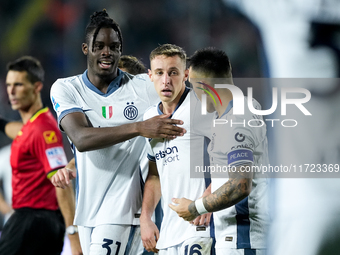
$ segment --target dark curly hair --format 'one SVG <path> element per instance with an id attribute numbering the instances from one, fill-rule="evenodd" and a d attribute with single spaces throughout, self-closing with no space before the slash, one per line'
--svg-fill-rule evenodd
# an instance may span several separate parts
<path id="1" fill-rule="evenodd" d="M 101 28 L 111 28 L 115 31 L 117 32 L 119 40 L 121 45 L 120 49 L 122 53 L 123 45 L 123 39 L 121 31 L 119 25 L 111 18 L 109 16 L 105 9 L 101 10 L 103 11 L 97 11 L 93 13 L 94 14 L 90 16 L 90 21 L 86 28 L 85 33 L 85 40 L 88 45 L 90 41 L 90 34 L 94 31 L 93 37 L 92 40 L 92 51 L 94 51 L 94 43 L 96 39 L 98 33 Z"/>

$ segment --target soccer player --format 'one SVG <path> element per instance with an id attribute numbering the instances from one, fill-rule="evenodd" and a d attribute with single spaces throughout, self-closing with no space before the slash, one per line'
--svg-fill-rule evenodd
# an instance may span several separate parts
<path id="1" fill-rule="evenodd" d="M 190 116 L 190 103 L 199 102 L 185 85 L 188 75 L 188 71 L 186 67 L 186 54 L 183 49 L 175 45 L 165 44 L 153 50 L 150 55 L 151 70 L 149 70 L 149 75 L 161 100 L 161 102 L 149 108 L 144 115 L 144 119 L 164 114 L 171 114 L 171 118 L 176 118 L 184 121 L 184 128 L 188 131 L 184 136 L 173 140 L 163 139 L 149 139 L 149 172 L 145 185 L 141 218 L 141 224 L 142 240 L 145 248 L 149 251 L 159 252 L 159 254 L 192 254 L 192 250 L 199 254 L 210 254 L 212 241 L 209 226 L 197 226 L 184 221 L 179 217 L 167 206 L 173 197 L 184 196 L 194 200 L 202 196 L 206 189 L 205 178 L 190 178 L 190 162 L 194 160 L 197 165 L 203 165 L 205 149 L 204 144 L 204 131 L 208 133 L 210 122 L 204 120 L 210 117 L 199 115 Z M 151 219 L 151 215 L 161 197 L 164 213 L 160 233 Z M 191 153 L 196 155 L 195 159 L 189 158 Z"/>
<path id="2" fill-rule="evenodd" d="M 74 208 L 74 196 L 72 186 L 64 190 L 56 189 L 51 183 L 49 179 L 54 172 L 65 166 L 67 162 L 62 142 L 62 137 L 55 120 L 48 108 L 43 106 L 41 99 L 40 92 L 43 86 L 44 71 L 39 61 L 35 58 L 26 56 L 8 64 L 6 81 L 8 97 L 13 110 L 18 110 L 23 123 L 12 122 L 8 123 L 2 119 L 0 129 L 10 137 L 15 137 L 12 143 L 11 150 L 12 184 L 12 205 L 14 212 L 5 225 L 0 240 L 0 254 L 61 254 L 63 247 L 63 241 L 65 233 L 65 226 L 72 225 Z M 73 255 L 81 253 L 78 235 L 70 237 Z M 64 223 L 61 212 L 64 216 Z"/>
<path id="3" fill-rule="evenodd" d="M 255 25 L 260 37 L 259 40 L 265 57 L 262 61 L 264 74 L 273 79 L 268 79 L 266 83 L 279 90 L 287 87 L 305 88 L 311 93 L 311 98 L 305 108 L 310 111 L 311 116 L 302 115 L 299 109 L 287 109 L 287 114 L 283 117 L 278 110 L 272 115 L 272 119 L 294 119 L 298 121 L 298 125 L 293 128 L 273 128 L 271 147 L 275 165 L 306 167 L 299 173 L 280 173 L 280 178 L 272 178 L 270 184 L 270 203 L 272 218 L 268 235 L 268 255 L 301 254 L 314 255 L 318 254 L 337 255 L 340 249 L 340 203 L 336 202 L 340 191 L 340 178 L 332 174 L 340 161 L 340 118 L 338 118 L 340 107 L 340 85 L 339 81 L 340 73 L 340 1 L 334 0 L 312 0 L 307 3 L 303 0 L 280 1 L 262 0 L 258 1 L 246 0 L 239 1 L 229 0 L 223 0 L 227 4 L 232 4 Z"/>
<path id="4" fill-rule="evenodd" d="M 169 115 L 158 116 L 146 121 L 142 121 L 142 115 L 147 108 L 157 101 L 157 95 L 147 74 L 134 76 L 122 71 L 117 68 L 123 45 L 122 33 L 117 23 L 110 18 L 105 10 L 93 13 L 87 27 L 85 41 L 82 45 L 83 52 L 87 57 L 87 70 L 82 74 L 58 80 L 54 83 L 51 89 L 51 99 L 58 117 L 59 126 L 66 133 L 70 140 L 74 151 L 77 169 L 76 208 L 75 223 L 78 227 L 81 244 L 84 254 L 105 254 L 110 253 L 120 255 L 125 253 L 129 235 L 133 236 L 131 225 L 139 220 L 138 210 L 140 209 L 142 200 L 142 186 L 139 167 L 140 157 L 145 144 L 145 139 L 141 136 L 153 138 L 173 138 L 183 135 L 185 130 L 174 125 L 182 125 L 181 120 L 168 119 Z M 52 177 L 55 186 L 62 187 L 66 186 L 75 175 L 71 170 L 63 169 Z"/>
<path id="5" fill-rule="evenodd" d="M 184 198 L 175 198 L 173 202 L 180 205 L 168 205 L 186 220 L 191 220 L 203 213 L 213 212 L 215 226 L 216 250 L 216 255 L 229 254 L 265 254 L 265 248 L 266 228 L 268 224 L 266 202 L 267 178 L 259 178 L 256 173 L 241 171 L 249 168 L 253 165 L 268 164 L 266 128 L 263 124 L 262 117 L 254 115 L 250 111 L 246 111 L 244 115 L 233 115 L 233 97 L 231 91 L 225 88 L 215 88 L 215 84 L 233 84 L 230 61 L 224 51 L 213 48 L 205 48 L 195 52 L 190 59 L 189 78 L 199 98 L 206 96 L 206 108 L 208 112 L 215 112 L 217 120 L 222 120 L 221 124 L 212 125 L 211 134 L 211 141 L 208 148 L 211 166 L 216 170 L 217 174 L 212 173 L 212 194 L 194 201 Z M 209 94 L 219 95 L 222 103 L 215 103 Z M 229 167 L 231 171 L 221 174 L 217 173 L 219 169 Z M 250 127 L 240 123 L 247 122 L 252 119 L 252 125 L 257 127 Z M 256 109 L 260 109 L 258 102 L 254 100 L 253 104 Z"/>

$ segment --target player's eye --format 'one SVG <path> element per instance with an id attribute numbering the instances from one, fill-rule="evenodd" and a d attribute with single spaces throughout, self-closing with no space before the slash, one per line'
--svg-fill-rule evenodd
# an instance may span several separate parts
<path id="1" fill-rule="evenodd" d="M 120 44 L 114 44 L 116 45 L 113 45 L 109 48 L 113 51 L 119 51 L 120 49 Z"/>
<path id="2" fill-rule="evenodd" d="M 95 49 L 99 50 L 103 49 L 103 45 L 101 44 L 95 44 L 94 47 Z"/>

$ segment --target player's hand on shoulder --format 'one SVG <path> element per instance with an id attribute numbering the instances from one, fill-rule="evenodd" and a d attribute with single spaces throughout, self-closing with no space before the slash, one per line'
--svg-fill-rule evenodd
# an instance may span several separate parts
<path id="1" fill-rule="evenodd" d="M 68 168 L 65 167 L 60 169 L 51 177 L 50 182 L 56 187 L 62 188 L 63 189 L 69 186 L 70 182 L 72 179 L 76 178 L 76 172 Z"/>
<path id="2" fill-rule="evenodd" d="M 142 218 L 140 222 L 141 232 L 141 237 L 143 244 L 144 248 L 149 252 L 151 252 L 158 253 L 158 249 L 156 249 L 156 245 L 159 238 L 159 231 L 156 225 L 153 221 L 149 220 L 142 220 Z"/>
<path id="3" fill-rule="evenodd" d="M 176 126 L 178 125 L 182 125 L 184 121 L 173 119 L 169 119 L 170 115 L 168 114 L 164 114 L 162 115 L 153 117 L 140 123 L 140 135 L 149 138 L 162 138 L 173 139 L 177 137 L 178 136 L 182 136 L 186 133 L 186 129 Z"/>

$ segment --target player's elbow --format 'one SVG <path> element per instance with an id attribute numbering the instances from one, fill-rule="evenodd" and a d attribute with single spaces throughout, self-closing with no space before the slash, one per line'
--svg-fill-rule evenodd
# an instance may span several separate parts
<path id="1" fill-rule="evenodd" d="M 79 152 L 84 152 L 89 151 L 89 149 L 87 145 L 86 147 L 86 143 L 80 140 L 81 141 L 73 141 L 73 143 L 76 148 Z"/>

